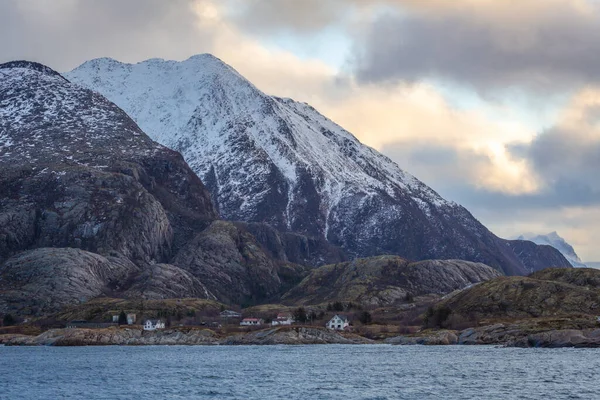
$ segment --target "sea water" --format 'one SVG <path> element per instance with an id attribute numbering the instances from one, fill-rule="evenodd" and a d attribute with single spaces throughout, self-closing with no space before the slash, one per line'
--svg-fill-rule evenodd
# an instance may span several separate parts
<path id="1" fill-rule="evenodd" d="M 374 345 L 306 345 L 302 346 L 239 346 L 41 347 L 0 347 L 0 399 L 303 399 L 600 399 L 600 349 L 524 349 L 483 346 L 442 346 L 438 347 Z"/>

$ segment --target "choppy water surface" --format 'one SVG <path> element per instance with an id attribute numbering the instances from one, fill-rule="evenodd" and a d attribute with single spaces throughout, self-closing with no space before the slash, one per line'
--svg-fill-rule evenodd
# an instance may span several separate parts
<path id="1" fill-rule="evenodd" d="M 359 346 L 322 345 L 318 346 L 289 346 L 191 347 L 175 346 L 54 348 L 50 347 L 0 347 L 0 399 L 7 399 L 324 399 L 596 399 L 600 398 L 600 350 L 586 349 L 510 349 L 490 347 L 449 346 L 445 347 L 367 345 Z"/>

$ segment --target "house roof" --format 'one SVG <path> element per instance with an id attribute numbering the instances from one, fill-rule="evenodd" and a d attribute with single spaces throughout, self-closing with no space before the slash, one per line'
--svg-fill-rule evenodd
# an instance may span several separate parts
<path id="1" fill-rule="evenodd" d="M 258 321 L 262 319 L 256 318 L 244 318 L 243 321 Z"/>
<path id="2" fill-rule="evenodd" d="M 146 320 L 146 323 L 150 322 L 151 323 L 154 325 L 158 324 L 156 323 L 163 322 L 160 320 Z"/>
<path id="3" fill-rule="evenodd" d="M 333 319 L 337 317 L 341 319 L 341 320 L 346 322 L 349 321 L 348 317 L 344 315 L 336 314 L 337 315 L 333 315 L 335 316 L 331 318 Z"/>

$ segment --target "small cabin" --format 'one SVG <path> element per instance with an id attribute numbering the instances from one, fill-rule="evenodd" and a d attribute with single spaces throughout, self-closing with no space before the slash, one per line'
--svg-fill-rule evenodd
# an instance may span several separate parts
<path id="1" fill-rule="evenodd" d="M 327 328 L 333 330 L 343 330 L 349 327 L 349 321 L 347 317 L 342 315 L 336 314 L 326 325 Z"/>
<path id="2" fill-rule="evenodd" d="M 144 324 L 143 329 L 146 331 L 151 331 L 159 329 L 163 329 L 165 328 L 165 324 L 163 321 L 159 320 L 146 320 Z"/>
<path id="3" fill-rule="evenodd" d="M 272 326 L 287 325 L 292 325 L 294 321 L 291 315 L 283 313 L 279 313 L 276 318 L 272 320 L 271 324 Z"/>
<path id="4" fill-rule="evenodd" d="M 240 322 L 240 326 L 258 326 L 263 325 L 264 322 L 263 319 L 257 318 L 245 318 Z"/>

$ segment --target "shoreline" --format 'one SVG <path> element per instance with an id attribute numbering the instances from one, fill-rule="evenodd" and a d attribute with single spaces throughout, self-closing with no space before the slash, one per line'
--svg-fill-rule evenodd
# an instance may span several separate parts
<path id="1" fill-rule="evenodd" d="M 535 348 L 600 348 L 600 328 L 592 329 L 564 329 L 529 331 L 516 325 L 498 323 L 493 325 L 465 329 L 461 331 L 443 330 L 432 330 L 410 335 L 400 335 L 383 339 L 373 340 L 352 333 L 331 331 L 325 328 L 308 326 L 280 327 L 244 333 L 221 335 L 209 329 L 176 328 L 152 331 L 144 331 L 140 328 L 120 328 L 90 329 L 76 328 L 52 329 L 35 336 L 19 334 L 0 334 L 0 345 L 11 346 L 108 346 L 117 345 L 134 346 L 157 345 L 193 345 L 216 346 L 257 345 L 370 344 L 443 346 L 444 345 L 492 345 L 506 347 Z"/>

